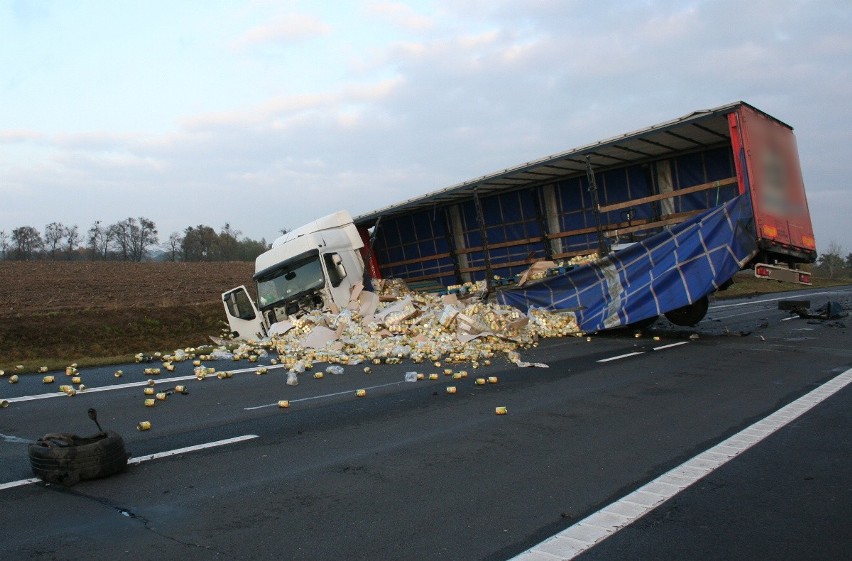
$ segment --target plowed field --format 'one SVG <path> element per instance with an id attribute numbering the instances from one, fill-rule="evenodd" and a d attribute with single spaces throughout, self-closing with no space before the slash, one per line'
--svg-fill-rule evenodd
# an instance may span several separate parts
<path id="1" fill-rule="evenodd" d="M 0 261 L 0 369 L 9 369 L 10 365 L 23 364 L 30 370 L 43 363 L 71 363 L 81 358 L 117 357 L 158 350 L 170 350 L 207 341 L 207 335 L 220 335 L 224 318 L 220 297 L 221 292 L 240 284 L 251 285 L 252 262 L 200 263 L 49 262 L 18 262 Z"/>

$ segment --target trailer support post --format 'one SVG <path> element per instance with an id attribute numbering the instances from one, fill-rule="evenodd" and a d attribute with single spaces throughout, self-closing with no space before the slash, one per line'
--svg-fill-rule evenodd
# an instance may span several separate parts
<path id="1" fill-rule="evenodd" d="M 594 172 L 591 165 L 590 156 L 586 154 L 586 172 L 588 184 L 588 189 L 592 197 L 593 206 L 598 240 L 598 253 L 602 257 L 609 253 L 609 247 L 605 239 L 601 221 L 601 215 L 597 186 Z"/>
<path id="2" fill-rule="evenodd" d="M 481 239 L 486 270 L 486 290 L 489 294 L 492 289 L 492 268 L 489 251 L 487 235 L 482 207 L 477 187 L 473 189 L 473 195 L 476 213 Z"/>

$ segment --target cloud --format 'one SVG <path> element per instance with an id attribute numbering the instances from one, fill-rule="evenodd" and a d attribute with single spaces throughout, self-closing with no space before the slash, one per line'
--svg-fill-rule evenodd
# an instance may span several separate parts
<path id="1" fill-rule="evenodd" d="M 427 16 L 418 13 L 410 6 L 399 2 L 381 1 L 368 2 L 367 11 L 370 13 L 385 19 L 394 25 L 408 31 L 421 31 L 428 30 L 434 27 L 435 23 L 433 19 Z"/>
<path id="2" fill-rule="evenodd" d="M 399 76 L 362 83 L 343 84 L 337 91 L 313 94 L 301 94 L 273 97 L 253 106 L 229 112 L 208 113 L 194 116 L 181 122 L 187 131 L 199 132 L 207 130 L 237 127 L 283 128 L 285 124 L 294 121 L 301 121 L 303 116 L 312 115 L 319 119 L 321 115 L 335 115 L 347 108 L 350 115 L 352 107 L 376 104 L 389 97 L 404 82 Z"/>
<path id="3" fill-rule="evenodd" d="M 352 73 L 346 56 L 340 56 L 339 77 L 291 90 L 284 79 L 266 94 L 240 97 L 216 111 L 199 111 L 178 120 L 174 131 L 141 137 L 117 131 L 47 135 L 29 130 L 0 131 L 0 141 L 10 152 L 3 158 L 15 164 L 2 168 L 4 180 L 44 194 L 42 201 L 7 196 L 10 220 L 24 220 L 25 210 L 43 222 L 72 208 L 82 226 L 92 217 L 110 221 L 139 213 L 155 219 L 163 232 L 201 223 L 219 225 L 228 220 L 252 237 L 271 236 L 279 230 L 344 207 L 357 214 L 529 160 L 742 98 L 795 126 L 820 248 L 833 238 L 852 249 L 852 239 L 842 217 L 852 214 L 852 199 L 842 196 L 852 165 L 845 152 L 852 141 L 852 41 L 849 37 L 850 9 L 811 10 L 792 2 L 744 4 L 733 2 L 626 2 L 613 9 L 560 1 L 501 2 L 450 0 L 438 2 L 421 23 L 405 21 L 414 11 L 390 2 L 372 2 L 365 11 L 408 31 L 403 42 L 380 37 L 358 48 L 352 37 L 363 32 L 363 20 L 334 28 L 311 16 L 290 16 L 250 30 L 238 42 L 242 49 L 274 42 L 287 44 L 326 33 L 335 53 L 345 53 L 364 62 Z M 16 151 L 29 149 L 36 143 L 39 157 L 19 158 Z M 263 66 L 263 79 L 274 76 L 275 66 Z M 82 210 L 74 200 L 97 201 Z"/>
<path id="4" fill-rule="evenodd" d="M 11 144 L 15 144 L 31 142 L 41 142 L 47 140 L 47 135 L 39 131 L 25 130 L 0 130 L 0 143 Z"/>
<path id="5" fill-rule="evenodd" d="M 274 21 L 251 28 L 231 44 L 235 49 L 240 50 L 263 44 L 289 44 L 325 35 L 330 32 L 331 26 L 320 19 L 306 14 L 291 14 L 277 17 Z"/>

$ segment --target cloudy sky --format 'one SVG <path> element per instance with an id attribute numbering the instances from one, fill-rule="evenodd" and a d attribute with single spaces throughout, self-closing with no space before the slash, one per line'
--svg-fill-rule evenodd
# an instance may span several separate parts
<path id="1" fill-rule="evenodd" d="M 819 248 L 833 240 L 852 252 L 852 8 L 850 0 L 657 1 L 487 0 L 362 1 L 246 1 L 0 0 L 0 230 L 59 221 L 86 229 L 97 219 L 109 223 L 130 216 L 146 216 L 156 221 L 163 239 L 189 225 L 230 223 L 249 237 L 273 239 L 278 231 L 343 208 L 357 214 L 480 175 L 741 98 L 794 126 Z"/>

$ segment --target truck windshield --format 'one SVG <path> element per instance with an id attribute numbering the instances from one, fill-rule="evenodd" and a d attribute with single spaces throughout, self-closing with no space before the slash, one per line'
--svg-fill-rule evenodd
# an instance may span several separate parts
<path id="1" fill-rule="evenodd" d="M 325 282 L 324 273 L 319 259 L 316 255 L 309 258 L 286 264 L 257 279 L 258 295 L 261 307 L 264 307 L 294 298 L 308 291 L 324 286 Z"/>

